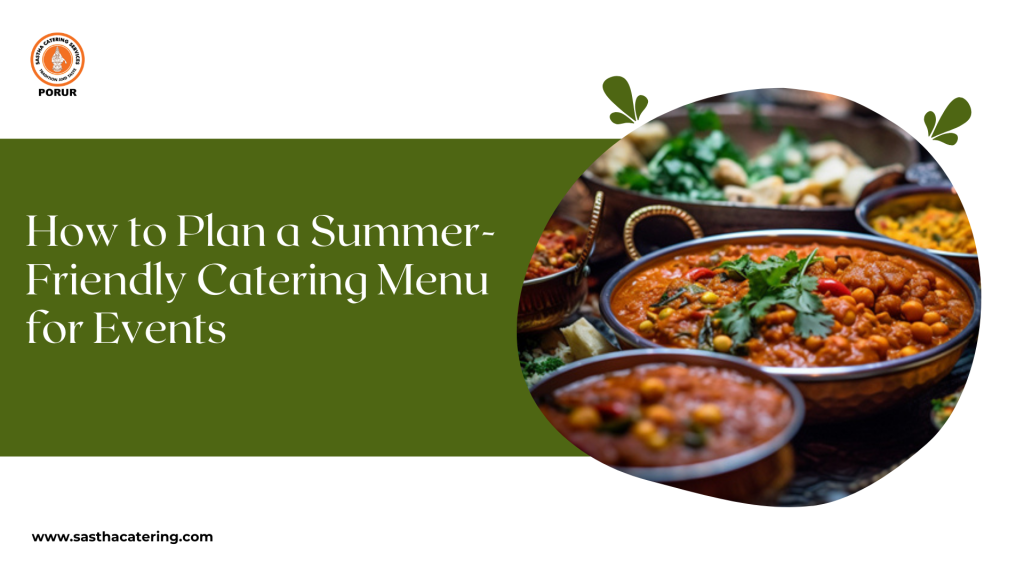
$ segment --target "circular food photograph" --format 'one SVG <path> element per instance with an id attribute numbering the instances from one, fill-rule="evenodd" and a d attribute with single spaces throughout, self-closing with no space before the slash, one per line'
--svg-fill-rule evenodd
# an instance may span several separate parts
<path id="1" fill-rule="evenodd" d="M 980 266 L 972 230 L 957 190 L 922 145 L 903 130 L 859 104 L 830 94 L 773 88 L 728 94 L 687 105 L 640 126 L 597 158 L 569 190 L 539 235 L 525 272 L 517 321 L 519 365 L 534 402 L 550 424 L 578 449 L 610 467 L 642 479 L 722 499 L 770 506 L 806 506 L 832 502 L 872 485 L 916 453 L 946 424 L 963 392 L 974 356 L 981 308 Z"/>

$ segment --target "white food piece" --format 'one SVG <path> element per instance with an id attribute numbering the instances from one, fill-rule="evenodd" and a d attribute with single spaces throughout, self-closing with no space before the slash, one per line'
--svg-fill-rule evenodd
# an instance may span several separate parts
<path id="1" fill-rule="evenodd" d="M 783 195 L 789 204 L 795 204 L 800 202 L 805 197 L 812 196 L 820 199 L 823 189 L 820 184 L 808 178 L 798 182 L 784 185 L 783 190 Z"/>
<path id="2" fill-rule="evenodd" d="M 623 139 L 614 144 L 593 163 L 590 169 L 595 175 L 613 184 L 617 183 L 616 174 L 623 168 L 629 166 L 637 168 L 646 172 L 646 160 L 629 140 Z"/>
<path id="3" fill-rule="evenodd" d="M 739 186 L 729 185 L 722 188 L 728 202 L 753 203 L 755 199 L 753 192 L 746 188 Z"/>
<path id="4" fill-rule="evenodd" d="M 808 148 L 808 157 L 811 164 L 816 165 L 830 158 L 837 157 L 841 159 L 849 166 L 865 165 L 865 162 L 845 144 L 835 141 L 824 141 L 811 144 Z"/>
<path id="5" fill-rule="evenodd" d="M 671 135 L 668 126 L 660 121 L 656 120 L 639 127 L 625 137 L 629 141 L 636 147 L 640 154 L 647 158 L 653 157 L 660 147 L 670 139 Z"/>
<path id="6" fill-rule="evenodd" d="M 821 199 L 817 196 L 808 194 L 801 197 L 799 201 L 800 205 L 816 208 L 822 207 L 822 203 Z"/>
<path id="7" fill-rule="evenodd" d="M 787 148 L 784 153 L 784 161 L 787 166 L 797 166 L 803 162 L 803 154 L 798 150 L 794 148 Z"/>
<path id="8" fill-rule="evenodd" d="M 832 156 L 819 164 L 812 169 L 811 179 L 822 186 L 825 189 L 834 188 L 838 186 L 849 171 L 849 166 L 839 156 Z"/>
<path id="9" fill-rule="evenodd" d="M 851 204 L 855 204 L 864 186 L 876 178 L 875 170 L 865 166 L 856 166 L 851 168 L 840 184 L 839 190 L 845 201 Z"/>
<path id="10" fill-rule="evenodd" d="M 757 205 L 768 206 L 779 205 L 784 192 L 784 180 L 778 175 L 765 178 L 750 185 L 749 189 L 754 198 L 753 203 Z"/>
<path id="11" fill-rule="evenodd" d="M 579 360 L 615 351 L 615 347 L 611 344 L 584 318 L 580 318 L 573 324 L 561 330 L 575 358 Z"/>
<path id="12" fill-rule="evenodd" d="M 723 188 L 730 185 L 743 187 L 747 186 L 748 176 L 744 169 L 736 162 L 727 158 L 720 158 L 716 163 L 711 172 L 711 176 L 717 186 Z"/>

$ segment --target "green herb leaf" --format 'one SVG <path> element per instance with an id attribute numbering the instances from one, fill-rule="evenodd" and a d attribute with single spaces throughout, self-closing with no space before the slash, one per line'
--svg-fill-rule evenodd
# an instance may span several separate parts
<path id="1" fill-rule="evenodd" d="M 805 258 L 799 259 L 795 251 L 791 251 L 784 257 L 770 256 L 760 263 L 752 261 L 747 253 L 738 259 L 723 263 L 720 267 L 745 278 L 748 283 L 748 292 L 742 299 L 725 306 L 715 315 L 721 322 L 722 328 L 738 344 L 744 343 L 753 335 L 756 322 L 760 320 L 776 305 L 786 305 L 798 312 L 794 324 L 795 332 L 802 337 L 829 334 L 834 321 L 831 314 L 822 311 L 823 305 L 819 296 L 813 292 L 817 289 L 817 277 L 805 275 L 808 266 L 818 260 L 816 250 Z"/>

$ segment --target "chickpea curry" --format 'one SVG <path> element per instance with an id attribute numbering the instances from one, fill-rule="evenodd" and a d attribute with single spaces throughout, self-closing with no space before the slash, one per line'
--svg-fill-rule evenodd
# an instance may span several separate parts
<path id="1" fill-rule="evenodd" d="M 545 230 L 535 247 L 534 252 L 529 263 L 525 278 L 527 280 L 539 278 L 551 275 L 573 267 L 582 255 L 583 248 L 575 235 L 558 230 Z"/>
<path id="2" fill-rule="evenodd" d="M 960 282 L 927 265 L 906 258 L 858 247 L 819 245 L 768 244 L 764 245 L 728 245 L 709 252 L 679 255 L 643 269 L 622 281 L 611 299 L 612 312 L 628 329 L 659 345 L 676 348 L 696 348 L 743 356 L 758 365 L 795 368 L 859 365 L 910 356 L 942 344 L 965 328 L 973 315 L 972 299 Z"/>
<path id="3" fill-rule="evenodd" d="M 739 453 L 768 441 L 780 433 L 794 417 L 793 402 L 787 393 L 773 383 L 756 380 L 731 369 L 673 364 L 644 366 L 591 378 L 555 392 L 551 401 L 540 405 L 541 410 L 557 430 L 584 452 L 608 465 L 645 467 L 684 465 L 712 460 Z"/>

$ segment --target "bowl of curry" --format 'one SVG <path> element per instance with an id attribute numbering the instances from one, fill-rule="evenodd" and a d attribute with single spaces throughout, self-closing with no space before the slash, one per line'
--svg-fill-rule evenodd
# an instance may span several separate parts
<path id="1" fill-rule="evenodd" d="M 670 350 L 636 350 L 605 355 L 578 362 L 538 383 L 530 392 L 548 421 L 573 444 L 599 461 L 635 476 L 719 498 L 753 503 L 768 502 L 789 482 L 793 473 L 793 456 L 789 443 L 802 424 L 804 407 L 799 392 L 787 378 L 769 374 L 744 360 L 698 351 Z"/>
<path id="2" fill-rule="evenodd" d="M 599 193 L 595 198 L 589 227 L 568 217 L 552 216 L 534 247 L 526 272 L 522 290 L 520 294 L 517 322 L 517 333 L 545 330 L 557 326 L 577 311 L 586 298 L 588 291 L 588 260 L 592 256 L 599 227 L 604 195 Z"/>
<path id="3" fill-rule="evenodd" d="M 980 266 L 973 232 L 960 198 L 953 188 L 939 187 L 902 186 L 870 196 L 857 206 L 855 214 L 862 227 L 869 233 L 911 244 L 948 259 L 967 271 L 976 281 L 980 282 Z"/>
<path id="4" fill-rule="evenodd" d="M 908 244 L 862 234 L 811 230 L 776 230 L 722 235 L 688 242 L 657 251 L 630 264 L 611 278 L 600 295 L 600 311 L 624 348 L 668 348 L 704 350 L 748 360 L 772 374 L 790 378 L 804 395 L 809 423 L 833 422 L 872 414 L 919 395 L 951 371 L 965 346 L 978 330 L 981 300 L 979 285 L 961 269 L 944 258 Z"/>

